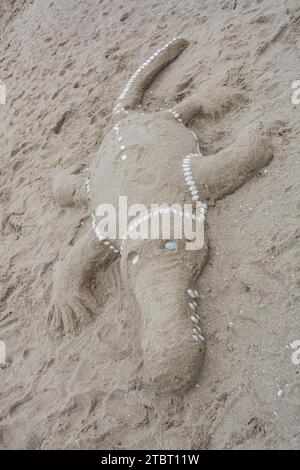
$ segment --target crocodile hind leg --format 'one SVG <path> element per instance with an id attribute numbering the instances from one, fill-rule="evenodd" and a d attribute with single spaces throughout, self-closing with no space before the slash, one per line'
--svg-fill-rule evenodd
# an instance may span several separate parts
<path id="1" fill-rule="evenodd" d="M 99 305 L 91 290 L 92 281 L 94 280 L 99 269 L 104 269 L 118 257 L 117 250 L 111 249 L 112 245 L 105 241 L 99 241 L 90 227 L 88 232 L 72 247 L 65 258 L 59 261 L 55 267 L 53 277 L 53 289 L 49 308 L 47 314 L 47 321 L 50 331 L 54 336 L 58 336 L 70 333 L 76 334 L 81 332 L 83 326 L 93 320 L 99 310 Z"/>
<path id="2" fill-rule="evenodd" d="M 183 123 L 186 124 L 190 121 L 197 115 L 204 117 L 208 117 L 215 119 L 222 117 L 227 112 L 245 102 L 246 99 L 244 93 L 228 88 L 221 88 L 213 91 L 213 92 L 202 91 L 192 95 L 173 107 L 173 111 L 178 114 Z"/>
<path id="3" fill-rule="evenodd" d="M 54 179 L 52 187 L 52 193 L 54 198 L 58 204 L 64 207 L 75 205 L 86 205 L 88 202 L 88 198 L 87 189 L 85 184 L 87 176 L 84 176 L 85 165 L 77 165 L 62 171 Z"/>

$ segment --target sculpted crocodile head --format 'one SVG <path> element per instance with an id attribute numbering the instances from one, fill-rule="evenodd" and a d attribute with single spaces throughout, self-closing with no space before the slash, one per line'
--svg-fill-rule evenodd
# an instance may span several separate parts
<path id="1" fill-rule="evenodd" d="M 127 240 L 122 251 L 121 264 L 121 271 L 124 284 L 130 289 L 136 300 L 141 314 L 142 341 L 145 381 L 161 392 L 178 391 L 183 391 L 189 388 L 198 378 L 205 346 L 197 311 L 198 307 L 199 294 L 194 288 L 195 283 L 207 259 L 207 244 L 200 250 L 186 250 L 187 240 L 177 240 L 171 241 L 160 239 L 158 240 Z"/>

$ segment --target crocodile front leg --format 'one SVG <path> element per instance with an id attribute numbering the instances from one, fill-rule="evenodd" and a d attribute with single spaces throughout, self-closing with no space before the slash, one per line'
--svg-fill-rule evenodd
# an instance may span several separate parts
<path id="1" fill-rule="evenodd" d="M 214 155 L 201 158 L 196 158 L 191 161 L 191 171 L 194 179 L 204 199 L 218 200 L 232 193 L 236 190 L 252 177 L 261 169 L 269 164 L 273 156 L 273 148 L 270 141 L 261 130 L 249 128 L 245 130 L 233 144 L 218 153 Z"/>
<path id="2" fill-rule="evenodd" d="M 97 239 L 91 227 L 86 234 L 74 245 L 65 258 L 59 261 L 55 267 L 53 278 L 53 289 L 49 308 L 47 318 L 48 327 L 54 336 L 64 335 L 68 333 L 78 334 L 82 329 L 83 325 L 87 324 L 95 317 L 99 310 L 99 306 L 97 300 L 93 295 L 90 289 L 93 280 L 100 269 L 104 269 L 118 257 L 118 250 L 113 247 L 109 242 L 104 240 L 100 241 Z"/>
<path id="3" fill-rule="evenodd" d="M 58 204 L 63 207 L 66 207 L 74 205 L 88 205 L 88 194 L 86 188 L 84 184 L 84 174 L 85 165 L 76 165 L 63 171 L 53 179 L 52 191 L 53 197 Z M 87 175 L 85 177 L 87 180 Z"/>

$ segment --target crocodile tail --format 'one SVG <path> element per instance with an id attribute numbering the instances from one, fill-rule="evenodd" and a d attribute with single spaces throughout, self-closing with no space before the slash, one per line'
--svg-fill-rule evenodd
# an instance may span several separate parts
<path id="1" fill-rule="evenodd" d="M 143 95 L 157 75 L 179 55 L 183 52 L 184 49 L 188 46 L 189 42 L 181 37 L 175 37 L 152 54 L 132 75 L 119 96 L 114 111 L 115 114 L 121 113 L 129 109 L 135 109 L 141 102 Z"/>

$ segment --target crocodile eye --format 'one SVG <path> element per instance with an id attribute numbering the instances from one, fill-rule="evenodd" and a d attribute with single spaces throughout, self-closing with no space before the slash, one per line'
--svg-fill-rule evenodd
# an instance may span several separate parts
<path id="1" fill-rule="evenodd" d="M 166 249 L 172 251 L 176 250 L 177 246 L 177 243 L 174 241 L 166 241 L 164 245 Z"/>

